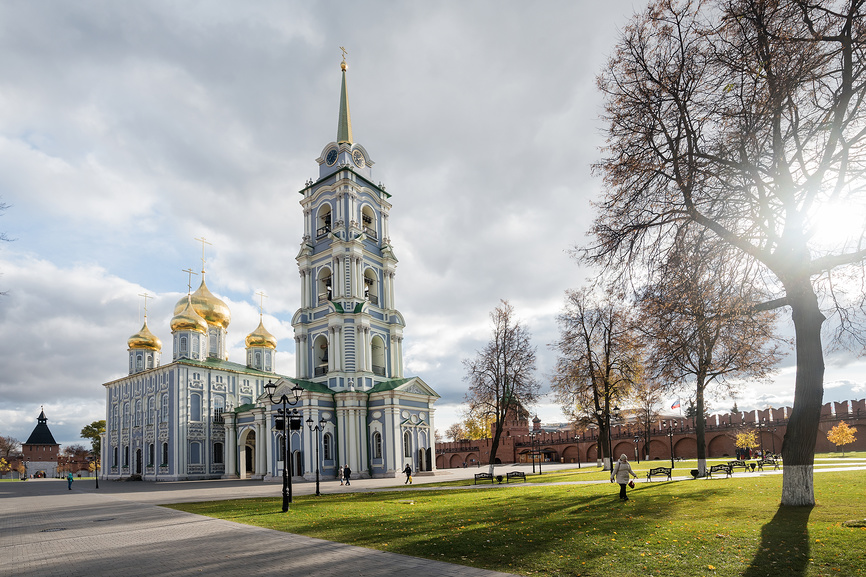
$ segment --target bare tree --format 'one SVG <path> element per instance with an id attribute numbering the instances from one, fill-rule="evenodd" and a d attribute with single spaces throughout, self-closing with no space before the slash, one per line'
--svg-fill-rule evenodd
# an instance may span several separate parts
<path id="1" fill-rule="evenodd" d="M 814 505 L 812 470 L 823 391 L 824 367 L 821 332 L 826 317 L 820 304 L 835 306 L 842 330 L 852 328 L 850 312 L 863 304 L 863 286 L 842 281 L 845 275 L 862 275 L 865 254 L 863 216 L 847 230 L 837 223 L 836 239 L 821 238 L 821 214 L 835 206 L 846 206 L 849 214 L 862 214 L 866 164 L 866 82 L 863 0 L 788 1 L 741 0 L 689 1 L 657 0 L 625 28 L 598 84 L 606 97 L 605 119 L 609 122 L 606 157 L 595 167 L 604 174 L 607 187 L 593 231 L 597 243 L 587 248 L 586 257 L 640 276 L 656 275 L 679 229 L 704 229 L 751 261 L 758 269 L 766 296 L 755 308 L 790 307 L 794 326 L 797 364 L 794 404 L 782 451 L 785 462 L 782 505 Z M 848 334 L 862 343 L 863 331 L 850 330 Z"/>
<path id="2" fill-rule="evenodd" d="M 465 433 L 463 427 L 461 423 L 454 423 L 448 427 L 445 432 L 445 436 L 453 441 L 457 441 L 465 438 Z"/>
<path id="3" fill-rule="evenodd" d="M 698 232 L 676 238 L 676 249 L 661 266 L 658 281 L 643 288 L 639 303 L 641 332 L 647 337 L 647 366 L 653 380 L 665 384 L 665 390 L 690 390 L 694 397 L 694 415 L 699 475 L 706 473 L 705 397 L 710 386 L 727 393 L 735 389 L 736 379 L 749 378 L 754 381 L 766 378 L 778 361 L 778 346 L 773 339 L 775 314 L 755 311 L 750 306 L 756 299 L 750 277 L 739 274 L 739 262 L 735 255 L 728 255 L 724 244 L 690 238 L 705 233 Z"/>
<path id="4" fill-rule="evenodd" d="M 602 295 L 586 288 L 575 291 L 567 291 L 564 311 L 559 316 L 560 338 L 553 346 L 559 354 L 552 386 L 555 397 L 572 420 L 591 419 L 599 428 L 599 458 L 603 460 L 605 470 L 610 470 L 611 450 L 607 439 L 614 405 L 627 396 L 641 370 L 640 345 L 630 314 L 631 307 L 624 303 L 624 294 L 609 291 Z"/>
<path id="5" fill-rule="evenodd" d="M 662 395 L 662 387 L 656 383 L 644 378 L 640 378 L 636 381 L 630 398 L 636 407 L 631 411 L 634 415 L 644 443 L 644 457 L 649 460 L 649 451 L 652 425 L 659 419 L 659 413 L 658 408 L 660 404 Z"/>
<path id="6" fill-rule="evenodd" d="M 10 436 L 0 437 L 0 457 L 8 458 L 19 454 L 21 450 L 21 443 L 17 438 Z"/>
<path id="7" fill-rule="evenodd" d="M 471 417 L 493 418 L 493 436 L 490 452 L 489 472 L 493 475 L 496 456 L 502 431 L 510 408 L 531 405 L 536 399 L 540 388 L 535 378 L 536 349 L 532 346 L 530 333 L 517 319 L 513 308 L 506 300 L 502 302 L 490 315 L 493 325 L 492 337 L 488 344 L 471 359 L 463 360 L 467 371 L 466 380 L 470 383 L 466 397 Z"/>

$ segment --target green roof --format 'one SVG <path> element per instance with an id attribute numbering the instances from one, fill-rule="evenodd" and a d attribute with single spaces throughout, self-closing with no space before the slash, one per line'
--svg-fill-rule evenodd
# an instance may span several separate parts
<path id="1" fill-rule="evenodd" d="M 393 390 L 406 383 L 414 379 L 416 377 L 410 377 L 412 378 L 397 379 L 385 381 L 378 383 L 367 392 L 369 393 L 373 393 L 386 391 Z"/>

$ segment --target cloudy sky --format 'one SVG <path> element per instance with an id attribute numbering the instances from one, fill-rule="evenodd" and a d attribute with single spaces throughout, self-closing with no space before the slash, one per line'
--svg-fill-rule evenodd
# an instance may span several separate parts
<path id="1" fill-rule="evenodd" d="M 0 230 L 15 241 L 0 247 L 0 366 L 0 434 L 27 440 L 42 404 L 58 443 L 74 443 L 82 426 L 104 416 L 104 383 L 127 374 L 126 339 L 141 327 L 143 292 L 149 293 L 149 327 L 167 344 L 172 306 L 187 290 L 186 268 L 200 270 L 201 236 L 213 244 L 207 250 L 207 285 L 232 308 L 229 359 L 243 363 L 243 337 L 257 326 L 258 291 L 265 291 L 265 325 L 279 339 L 278 372 L 292 374 L 294 366 L 291 318 L 301 299 L 296 261 L 303 228 L 298 190 L 318 172 L 315 159 L 336 135 L 342 45 L 348 49 L 348 81 L 354 138 L 372 154 L 374 177 L 392 193 L 391 236 L 399 260 L 395 302 L 407 320 L 405 347 L 407 374 L 417 374 L 441 394 L 436 417 L 439 431 L 458 419 L 465 388 L 462 361 L 484 345 L 489 334 L 489 311 L 508 298 L 534 336 L 539 355 L 539 377 L 545 387 L 554 361 L 547 345 L 556 338 L 555 317 L 567 288 L 580 286 L 590 274 L 571 261 L 566 251 L 583 240 L 601 184 L 589 171 L 603 141 L 595 79 L 621 28 L 640 2 L 566 2 L 136 2 L 6 2 L 0 5 L 0 201 L 10 206 L 0 217 Z M 828 357 L 825 401 L 863 397 L 863 363 L 842 353 Z M 789 357 L 771 385 L 746 388 L 737 400 L 741 409 L 791 404 L 793 375 Z M 535 407 L 546 423 L 564 419 L 555 404 Z"/>

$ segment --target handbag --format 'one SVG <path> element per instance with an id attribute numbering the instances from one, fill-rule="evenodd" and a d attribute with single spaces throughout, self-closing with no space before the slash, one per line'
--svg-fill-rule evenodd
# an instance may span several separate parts
<path id="1" fill-rule="evenodd" d="M 630 480 L 628 484 L 628 485 L 630 488 L 634 488 L 635 486 L 635 484 L 633 480 Z"/>

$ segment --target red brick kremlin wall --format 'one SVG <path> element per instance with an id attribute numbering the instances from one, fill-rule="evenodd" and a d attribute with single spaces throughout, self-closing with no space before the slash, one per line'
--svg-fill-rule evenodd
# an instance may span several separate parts
<path id="1" fill-rule="evenodd" d="M 529 436 L 529 421 L 522 418 L 511 422 L 507 422 L 497 452 L 497 461 L 503 463 L 532 462 L 532 451 L 543 453 L 545 462 L 582 463 L 596 463 L 598 429 L 586 429 L 578 432 L 579 441 L 575 441 L 575 431 L 539 432 L 535 437 Z M 754 429 L 766 453 L 780 453 L 791 408 L 784 408 L 708 416 L 706 427 L 707 458 L 735 457 L 735 434 Z M 640 460 L 670 460 L 672 445 L 674 458 L 693 459 L 698 456 L 694 425 L 691 419 L 680 417 L 660 419 L 652 425 L 648 447 L 642 437 L 640 441 Z M 866 451 L 866 399 L 847 402 L 825 404 L 822 408 L 815 452 L 831 452 L 838 449 L 826 438 L 829 430 L 843 420 L 858 429 L 855 442 L 844 447 L 845 451 Z M 491 439 L 436 443 L 436 465 L 437 469 L 478 466 L 489 462 Z M 627 454 L 631 460 L 637 458 L 635 439 L 639 427 L 627 423 L 611 427 L 613 455 Z M 671 439 L 667 433 L 668 427 L 673 427 L 674 434 Z"/>

